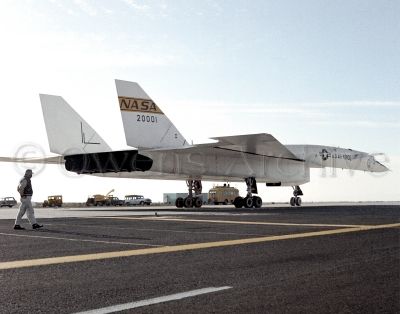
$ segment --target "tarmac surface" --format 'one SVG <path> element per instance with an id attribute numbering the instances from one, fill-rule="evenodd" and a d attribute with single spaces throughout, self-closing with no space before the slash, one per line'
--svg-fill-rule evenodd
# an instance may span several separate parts
<path id="1" fill-rule="evenodd" d="M 45 228 L 33 231 L 26 220 L 26 230 L 18 231 L 12 229 L 17 209 L 0 209 L 0 313 L 79 313 L 87 311 L 91 313 L 228 313 L 400 313 L 400 205 L 374 205 L 309 206 L 295 207 L 276 206 L 254 210 L 236 210 L 231 206 L 209 207 L 194 211 L 185 211 L 160 207 L 83 209 L 36 209 L 37 216 Z"/>

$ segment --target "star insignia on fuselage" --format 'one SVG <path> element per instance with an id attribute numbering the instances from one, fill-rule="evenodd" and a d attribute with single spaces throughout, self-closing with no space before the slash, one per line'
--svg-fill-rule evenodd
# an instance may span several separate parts
<path id="1" fill-rule="evenodd" d="M 323 160 L 325 161 L 326 160 L 330 157 L 330 153 L 325 149 L 324 149 L 319 153 L 322 159 Z"/>

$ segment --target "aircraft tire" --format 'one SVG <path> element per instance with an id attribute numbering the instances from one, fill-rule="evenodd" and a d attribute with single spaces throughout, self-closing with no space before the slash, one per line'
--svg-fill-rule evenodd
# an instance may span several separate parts
<path id="1" fill-rule="evenodd" d="M 239 196 L 235 198 L 233 203 L 236 209 L 237 208 L 242 208 L 243 206 L 243 198 Z"/>
<path id="2" fill-rule="evenodd" d="M 178 197 L 175 202 L 176 207 L 179 208 L 183 208 L 184 204 L 184 202 L 183 198 L 179 197 Z"/>
<path id="3" fill-rule="evenodd" d="M 301 206 L 302 201 L 300 197 L 297 197 L 295 202 L 296 204 L 296 206 Z"/>
<path id="4" fill-rule="evenodd" d="M 195 197 L 193 203 L 194 207 L 199 208 L 201 207 L 203 203 L 201 198 L 199 197 Z"/>
<path id="5" fill-rule="evenodd" d="M 290 201 L 290 205 L 293 206 L 297 205 L 296 204 L 296 198 L 295 197 L 291 197 Z"/>
<path id="6" fill-rule="evenodd" d="M 262 204 L 262 200 L 261 197 L 255 196 L 253 198 L 253 206 L 256 208 L 261 208 Z"/>
<path id="7" fill-rule="evenodd" d="M 252 208 L 253 206 L 253 197 L 246 197 L 243 199 L 244 207 L 247 208 Z"/>
<path id="8" fill-rule="evenodd" d="M 186 197 L 184 200 L 184 207 L 187 208 L 192 208 L 193 206 L 193 199 L 190 197 Z"/>

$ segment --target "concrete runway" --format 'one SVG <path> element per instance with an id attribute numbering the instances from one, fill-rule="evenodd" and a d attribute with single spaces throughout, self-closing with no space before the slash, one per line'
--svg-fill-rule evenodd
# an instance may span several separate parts
<path id="1" fill-rule="evenodd" d="M 37 216 L 46 227 L 41 230 L 16 231 L 12 229 L 16 209 L 0 209 L 0 313 L 78 313 L 91 310 L 95 313 L 110 313 L 118 311 L 127 313 L 400 313 L 400 205 L 383 205 L 303 206 L 299 208 L 280 206 L 255 210 L 236 210 L 228 206 L 185 212 L 171 208 L 75 209 L 36 209 Z"/>

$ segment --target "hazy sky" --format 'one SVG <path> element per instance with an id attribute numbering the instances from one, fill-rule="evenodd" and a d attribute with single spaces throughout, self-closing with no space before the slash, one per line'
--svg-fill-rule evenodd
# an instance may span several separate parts
<path id="1" fill-rule="evenodd" d="M 305 201 L 338 200 L 399 200 L 400 144 L 400 1 L 320 1 L 141 1 L 127 0 L 23 1 L 1 0 L 0 5 L 0 72 L 1 156 L 50 154 L 38 93 L 61 95 L 115 149 L 126 148 L 114 81 L 120 79 L 139 82 L 189 141 L 202 142 L 210 137 L 265 132 L 273 135 L 284 144 L 319 144 L 346 147 L 368 152 L 384 152 L 381 158 L 392 171 L 378 176 L 367 173 L 351 173 L 347 171 L 313 170 L 311 183 L 304 185 Z M 105 193 L 114 187 L 116 195 L 122 197 L 126 194 L 142 194 L 160 202 L 163 192 L 185 192 L 185 182 L 106 179 L 68 175 L 55 166 L 47 166 L 34 180 L 34 200 L 41 200 L 52 194 L 63 194 L 67 201 L 84 201 L 89 194 Z M 16 187 L 21 171 L 13 164 L 0 164 L 0 196 L 17 196 Z M 291 195 L 291 188 L 269 188 L 259 185 L 263 201 L 287 201 Z M 245 183 L 235 185 L 244 193 Z M 212 182 L 204 185 L 207 192 Z"/>

